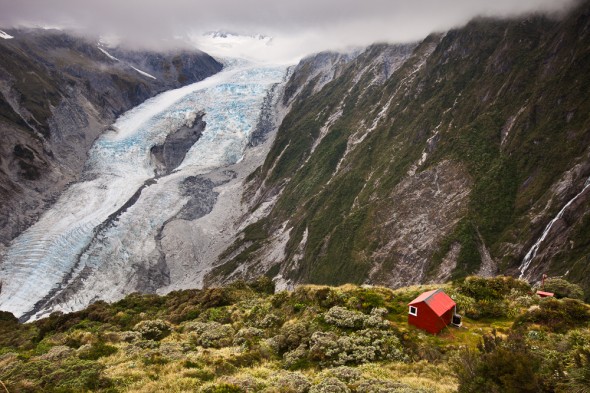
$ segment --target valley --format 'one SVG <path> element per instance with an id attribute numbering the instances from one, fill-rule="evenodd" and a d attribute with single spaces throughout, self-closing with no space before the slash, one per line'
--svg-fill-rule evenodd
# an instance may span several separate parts
<path id="1" fill-rule="evenodd" d="M 165 226 L 192 209 L 201 209 L 207 203 L 194 194 L 194 187 L 202 187 L 204 193 L 214 194 L 213 189 L 234 179 L 238 175 L 231 167 L 243 158 L 250 134 L 255 130 L 262 102 L 271 87 L 281 82 L 285 71 L 284 67 L 260 66 L 237 61 L 226 65 L 223 71 L 203 81 L 158 95 L 121 116 L 109 130 L 98 138 L 91 148 L 80 182 L 71 185 L 37 223 L 14 240 L 4 257 L 1 274 L 3 284 L 0 301 L 5 309 L 13 312 L 24 320 L 45 315 L 56 310 L 71 311 L 84 307 L 97 299 L 116 300 L 127 293 L 135 291 L 152 292 L 171 283 L 170 277 L 183 276 L 193 286 L 200 286 L 199 269 L 184 258 L 180 265 L 168 264 L 163 249 L 171 238 L 162 234 Z M 150 148 L 164 141 L 168 134 L 184 127 L 192 127 L 198 119 L 206 124 L 196 143 L 187 145 L 177 168 L 170 168 L 170 174 L 157 175 Z M 210 211 L 192 214 L 193 220 Z"/>

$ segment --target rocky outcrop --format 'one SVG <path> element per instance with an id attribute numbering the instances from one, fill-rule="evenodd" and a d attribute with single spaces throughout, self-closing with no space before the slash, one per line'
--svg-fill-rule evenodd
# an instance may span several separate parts
<path id="1" fill-rule="evenodd" d="M 181 51 L 166 53 L 145 52 L 106 48 L 90 40 L 72 36 L 60 31 L 42 30 L 10 30 L 13 39 L 0 41 L 0 128 L 3 136 L 0 147 L 0 245 L 4 246 L 26 228 L 32 224 L 70 183 L 77 180 L 86 160 L 88 150 L 96 138 L 111 125 L 118 115 L 162 91 L 200 80 L 220 70 L 223 66 L 205 53 Z"/>
<path id="2" fill-rule="evenodd" d="M 438 249 L 442 240 L 454 230 L 462 217 L 467 213 L 469 196 L 473 182 L 465 169 L 459 164 L 448 161 L 443 161 L 437 165 L 401 181 L 392 191 L 389 197 L 391 203 L 379 212 L 374 223 L 378 239 L 378 245 L 371 255 L 373 266 L 367 279 L 372 283 L 388 286 L 398 287 L 409 284 L 418 284 L 426 281 L 428 268 L 433 255 Z"/>
<path id="3" fill-rule="evenodd" d="M 152 157 L 155 162 L 156 171 L 156 175 L 165 175 L 171 172 L 183 161 L 188 150 L 197 142 L 205 128 L 206 124 L 202 119 L 204 113 L 194 113 L 190 119 L 187 119 L 187 124 L 168 134 L 163 144 L 153 146 L 150 151 Z"/>

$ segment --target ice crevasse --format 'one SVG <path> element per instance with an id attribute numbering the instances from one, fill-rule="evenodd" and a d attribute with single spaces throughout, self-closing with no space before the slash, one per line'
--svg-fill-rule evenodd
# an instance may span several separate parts
<path id="1" fill-rule="evenodd" d="M 215 169 L 236 163 L 242 156 L 258 119 L 264 98 L 271 87 L 283 79 L 287 67 L 227 59 L 223 71 L 202 81 L 160 94 L 122 115 L 113 126 L 94 143 L 80 181 L 70 186 L 40 220 L 14 240 L 6 251 L 0 265 L 0 309 L 12 312 L 22 320 L 35 319 L 55 310 L 70 311 L 82 308 L 97 299 L 112 300 L 120 298 L 128 291 L 137 269 L 150 260 L 157 260 L 156 237 L 158 230 L 183 207 L 188 198 L 179 191 L 179 184 L 188 177 L 206 173 Z M 169 175 L 157 178 L 149 150 L 155 145 L 163 143 L 167 135 L 187 123 L 197 112 L 203 112 L 206 127 L 198 141 L 190 148 L 180 166 Z M 75 297 L 65 302 L 64 291 L 75 280 L 85 288 Z M 131 198 L 133 202 L 121 212 L 121 208 L 129 204 Z"/>

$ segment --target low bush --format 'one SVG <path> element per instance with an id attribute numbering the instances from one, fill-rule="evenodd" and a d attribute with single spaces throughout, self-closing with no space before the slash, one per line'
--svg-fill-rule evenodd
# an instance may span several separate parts
<path id="1" fill-rule="evenodd" d="M 185 331 L 193 332 L 191 336 L 191 340 L 194 344 L 199 345 L 205 348 L 219 348 L 231 346 L 233 342 L 234 331 L 231 325 L 223 325 L 217 322 L 192 322 L 185 325 Z"/>
<path id="2" fill-rule="evenodd" d="M 247 347 L 245 348 L 250 348 L 254 345 L 259 342 L 264 335 L 264 330 L 253 327 L 246 327 L 239 330 L 235 335 L 233 341 L 233 345 L 241 345 Z"/>
<path id="3" fill-rule="evenodd" d="M 545 284 L 543 290 L 554 293 L 555 297 L 560 298 L 569 298 L 583 300 L 584 298 L 584 292 L 582 288 L 578 285 L 571 283 L 565 279 L 557 278 L 550 278 L 545 281 Z"/>
<path id="4" fill-rule="evenodd" d="M 96 360 L 102 357 L 109 356 L 117 352 L 117 348 L 99 341 L 99 342 L 95 343 L 91 345 L 87 348 L 81 349 L 78 355 L 80 359 L 91 360 Z"/>
<path id="5" fill-rule="evenodd" d="M 323 379 L 320 383 L 314 386 L 310 389 L 310 393 L 350 393 L 351 391 L 345 383 L 336 378 L 331 377 L 329 378 Z"/>
<path id="6" fill-rule="evenodd" d="M 461 353 L 455 362 L 455 370 L 459 384 L 458 393 L 502 392 L 509 393 L 538 393 L 544 391 L 538 371 L 542 360 L 528 348 L 523 337 L 516 334 L 511 335 L 505 340 L 493 334 L 485 336 L 483 341 L 479 348 L 480 353 L 468 350 Z"/>
<path id="7" fill-rule="evenodd" d="M 476 300 L 498 300 L 503 299 L 508 293 L 519 293 L 523 295 L 531 293 L 531 286 L 525 281 L 506 276 L 502 276 L 491 278 L 486 278 L 475 276 L 471 276 L 456 282 L 455 281 L 454 286 L 457 292 L 470 297 Z"/>
<path id="8" fill-rule="evenodd" d="M 15 362 L 7 372 L 0 373 L 0 378 L 4 383 L 8 391 L 13 392 L 73 392 L 98 391 L 112 386 L 112 381 L 103 375 L 103 366 L 94 361 L 70 358 L 60 362 L 41 360 L 32 360 L 28 362 Z"/>
<path id="9" fill-rule="evenodd" d="M 478 300 L 473 303 L 470 307 L 463 308 L 462 311 L 467 317 L 477 320 L 477 319 L 490 318 L 502 318 L 507 316 L 509 311 L 509 306 L 508 302 L 501 300 Z"/>
<path id="10" fill-rule="evenodd" d="M 360 312 L 356 311 L 352 311 L 340 306 L 336 306 L 331 308 L 324 314 L 324 318 L 327 323 L 334 325 L 341 328 L 345 328 L 358 329 L 362 328 L 367 317 L 366 315 Z"/>
<path id="11" fill-rule="evenodd" d="M 402 347 L 399 340 L 392 332 L 379 330 L 366 329 L 347 335 L 340 336 L 331 332 L 315 332 L 311 335 L 309 354 L 310 359 L 317 361 L 322 365 L 335 366 L 351 364 L 358 364 L 381 360 L 402 360 L 405 358 Z"/>
<path id="12" fill-rule="evenodd" d="M 167 322 L 159 319 L 155 320 L 145 320 L 138 323 L 134 326 L 134 330 L 140 333 L 143 339 L 149 340 L 153 340 L 157 341 L 161 340 L 167 336 L 171 333 L 172 329 L 171 325 Z"/>
<path id="13" fill-rule="evenodd" d="M 269 343 L 280 356 L 286 352 L 291 351 L 297 348 L 302 344 L 307 344 L 311 333 L 308 325 L 302 322 L 295 322 L 287 321 L 282 327 L 279 334 L 270 339 Z"/>
<path id="14" fill-rule="evenodd" d="M 541 325 L 545 327 L 550 331 L 563 333 L 573 328 L 586 325 L 590 320 L 590 308 L 585 304 L 578 300 L 565 298 L 563 299 L 545 298 L 539 304 L 539 306 L 532 306 L 522 315 L 517 318 L 514 324 L 515 327 L 522 328 L 532 323 Z"/>
<path id="15" fill-rule="evenodd" d="M 302 373 L 283 371 L 271 376 L 269 386 L 264 391 L 264 393 L 307 393 L 309 390 L 311 385 L 307 378 Z"/>

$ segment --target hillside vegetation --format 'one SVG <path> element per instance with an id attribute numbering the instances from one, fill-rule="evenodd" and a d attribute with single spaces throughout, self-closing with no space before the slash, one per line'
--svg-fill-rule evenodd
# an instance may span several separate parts
<path id="1" fill-rule="evenodd" d="M 97 302 L 85 310 L 69 314 L 54 313 L 49 318 L 22 325 L 9 313 L 2 313 L 0 323 L 0 379 L 10 392 L 289 392 L 384 392 L 587 392 L 590 385 L 590 308 L 578 299 L 539 299 L 526 282 L 506 277 L 488 279 L 470 277 L 441 286 L 454 299 L 464 317 L 462 328 L 448 327 L 435 337 L 407 325 L 407 303 L 420 293 L 436 286 L 416 286 L 393 290 L 381 287 L 347 285 L 339 287 L 301 286 L 290 292 L 274 293 L 274 285 L 265 277 L 251 283 L 237 282 L 225 287 L 173 292 L 165 296 L 133 294 L 113 304 Z"/>
<path id="2" fill-rule="evenodd" d="M 264 164 L 252 176 L 252 194 L 244 196 L 262 218 L 248 227 L 222 257 L 219 266 L 209 275 L 209 283 L 222 283 L 238 277 L 252 278 L 262 274 L 281 277 L 291 284 L 307 283 L 337 285 L 348 282 L 377 284 L 394 287 L 460 278 L 473 274 L 505 274 L 520 276 L 524 257 L 552 219 L 575 195 L 580 195 L 555 224 L 525 272 L 525 278 L 536 281 L 544 273 L 563 276 L 589 290 L 590 188 L 584 188 L 590 176 L 590 132 L 588 88 L 590 81 L 590 4 L 586 1 L 561 20 L 536 15 L 512 20 L 477 19 L 459 29 L 431 36 L 411 47 L 407 56 L 407 46 L 374 45 L 340 68 L 334 79 L 318 90 L 318 77 L 310 70 L 319 57 L 306 58 L 295 70 L 289 83 L 303 83 L 300 94 L 282 123 Z M 268 259 L 282 251 L 281 258 Z"/>

